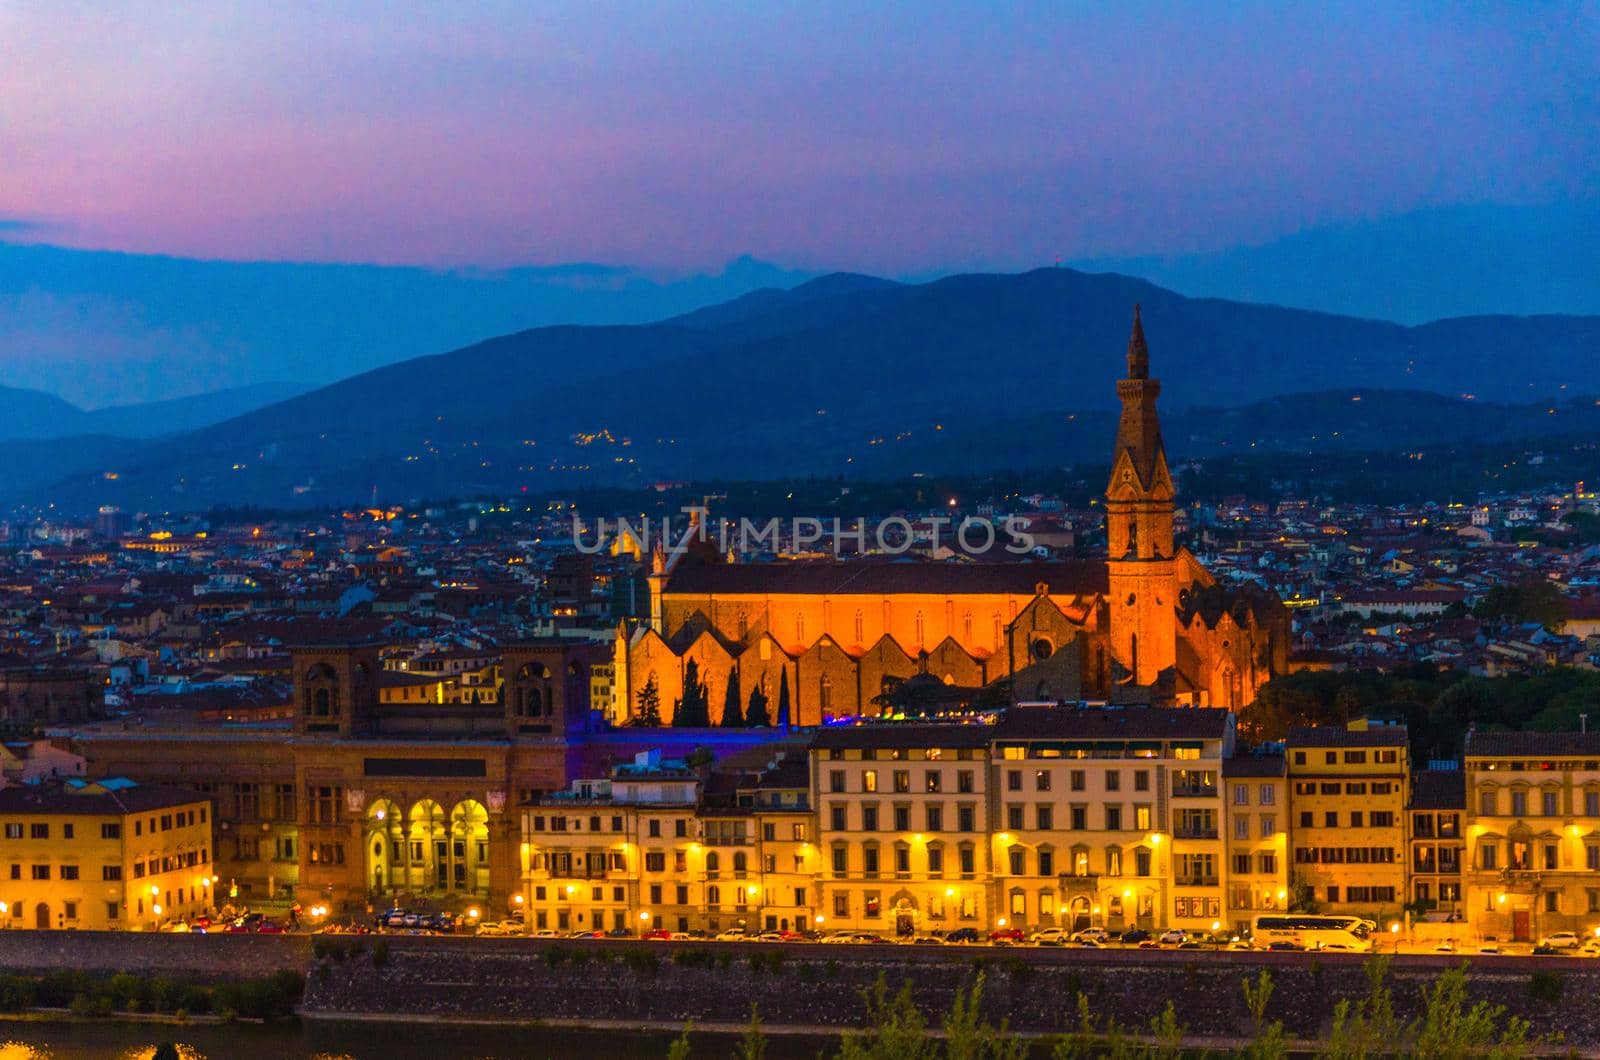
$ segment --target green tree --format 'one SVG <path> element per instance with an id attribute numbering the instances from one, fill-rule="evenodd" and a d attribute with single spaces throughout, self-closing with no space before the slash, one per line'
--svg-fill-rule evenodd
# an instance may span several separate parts
<path id="1" fill-rule="evenodd" d="M 660 708 L 660 694 L 658 681 L 655 673 L 651 670 L 645 684 L 639 691 L 634 716 L 630 719 L 629 724 L 638 727 L 660 727 L 662 723 Z"/>
<path id="2" fill-rule="evenodd" d="M 1553 631 L 1558 631 L 1570 615 L 1570 603 L 1555 584 L 1545 579 L 1534 577 L 1512 584 L 1496 585 L 1485 594 L 1474 609 L 1474 614 L 1480 618 L 1517 623 L 1537 623 Z"/>
<path id="3" fill-rule="evenodd" d="M 790 727 L 791 716 L 790 695 L 786 671 L 782 671 L 778 702 L 776 721 L 776 727 L 786 730 Z"/>
<path id="4" fill-rule="evenodd" d="M 924 1018 L 912 999 L 910 982 L 906 980 L 895 994 L 889 994 L 886 977 L 880 973 L 873 987 L 862 992 L 867 1009 L 867 1025 L 864 1030 L 848 1032 L 842 1037 L 837 1060 L 936 1060 L 937 1047 L 927 1034 Z"/>
<path id="5" fill-rule="evenodd" d="M 1450 1060 L 1471 1056 L 1520 1057 L 1528 1054 L 1528 1022 L 1516 1017 L 1505 1018 L 1506 1008 L 1483 1000 L 1468 1007 L 1466 1003 L 1466 968 L 1465 964 L 1444 973 L 1429 987 L 1422 990 L 1425 1011 L 1416 1028 L 1413 1055 Z"/>
<path id="6" fill-rule="evenodd" d="M 724 727 L 743 727 L 747 724 L 743 712 L 742 700 L 738 669 L 733 669 L 730 673 L 726 687 L 722 715 L 719 723 Z"/>
<path id="7" fill-rule="evenodd" d="M 766 1052 L 766 1041 L 756 1004 L 752 1003 L 750 1021 L 740 1041 L 735 1045 L 734 1054 L 736 1060 L 764 1060 Z"/>
<path id="8" fill-rule="evenodd" d="M 745 723 L 747 727 L 768 727 L 772 724 L 768 711 L 768 699 L 759 686 L 751 688 L 745 715 Z"/>
<path id="9" fill-rule="evenodd" d="M 684 694 L 676 704 L 672 723 L 673 727 L 705 728 L 710 726 L 709 709 L 709 693 L 705 683 L 701 679 L 697 660 L 691 659 L 686 664 L 684 674 Z"/>

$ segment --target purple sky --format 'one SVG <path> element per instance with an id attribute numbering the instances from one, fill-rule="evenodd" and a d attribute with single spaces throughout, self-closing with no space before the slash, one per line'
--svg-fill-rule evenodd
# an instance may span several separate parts
<path id="1" fill-rule="evenodd" d="M 1468 202 L 1525 204 L 1592 199 L 1600 188 L 1600 6 L 1202 3 L 1185 5 L 758 3 L 277 4 L 83 5 L 15 0 L 0 7 L 0 238 L 209 257 L 462 265 L 607 261 L 672 271 L 706 269 L 744 252 L 795 267 L 904 273 L 965 268 L 1022 268 L 1062 258 L 1204 251 L 1426 207 Z"/>

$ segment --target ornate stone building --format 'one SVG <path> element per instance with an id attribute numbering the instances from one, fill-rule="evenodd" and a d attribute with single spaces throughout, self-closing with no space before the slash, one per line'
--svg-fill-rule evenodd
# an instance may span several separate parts
<path id="1" fill-rule="evenodd" d="M 499 650 L 493 694 L 471 702 L 384 702 L 379 691 L 379 646 L 368 644 L 322 644 L 292 649 L 295 713 L 293 724 L 193 725 L 183 729 L 112 722 L 70 730 L 71 746 L 87 760 L 90 776 L 128 776 L 203 792 L 215 800 L 218 900 L 248 904 L 292 900 L 329 904 L 338 914 L 408 903 L 450 908 L 481 905 L 489 916 L 507 910 L 522 874 L 517 806 L 566 785 L 570 756 L 581 753 L 590 723 L 589 672 L 599 654 L 587 643 L 542 640 Z"/>
<path id="2" fill-rule="evenodd" d="M 1286 672 L 1290 620 L 1280 601 L 1261 591 L 1223 587 L 1174 538 L 1174 491 L 1156 409 L 1161 384 L 1150 376 L 1148 349 L 1137 307 L 1127 353 L 1127 377 L 1117 383 L 1122 408 L 1106 495 L 1107 559 L 1057 562 L 945 563 L 803 561 L 746 566 L 694 551 L 658 565 L 651 578 L 651 622 L 620 629 L 616 653 L 618 699 L 635 710 L 640 691 L 654 677 L 665 720 L 683 691 L 689 661 L 707 686 L 713 722 L 718 719 L 728 682 L 737 676 L 742 696 L 759 686 L 775 704 L 782 684 L 789 684 L 794 724 L 813 725 L 828 717 L 877 713 L 876 699 L 896 680 L 924 674 L 950 685 L 975 688 L 1010 680 L 1009 699 L 1082 699 L 1237 708 L 1247 704 L 1270 675 Z"/>

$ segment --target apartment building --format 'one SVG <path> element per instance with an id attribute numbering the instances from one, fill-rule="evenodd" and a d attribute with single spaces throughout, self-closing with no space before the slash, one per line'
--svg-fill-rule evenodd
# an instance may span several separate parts
<path id="1" fill-rule="evenodd" d="M 1465 862 L 1465 833 L 1463 821 L 1466 815 L 1465 773 L 1460 769 L 1420 771 L 1413 775 L 1409 807 L 1408 852 L 1409 902 L 1427 918 L 1454 921 L 1465 919 L 1462 908 L 1463 867 Z"/>
<path id="2" fill-rule="evenodd" d="M 1286 745 L 1291 814 L 1291 901 L 1326 912 L 1347 912 L 1375 919 L 1395 916 L 1407 892 L 1404 821 L 1408 792 L 1407 729 L 1398 725 L 1375 725 L 1359 719 L 1343 729 L 1332 727 L 1291 729 Z"/>
<path id="3" fill-rule="evenodd" d="M 993 776 L 989 786 L 995 804 L 991 888 L 998 919 L 1019 927 L 1111 928 L 1174 926 L 1206 930 L 1222 919 L 1224 892 L 1221 786 L 1221 766 L 1234 747 L 1233 715 L 1217 709 L 1096 708 L 1024 706 L 1012 708 L 994 727 L 990 760 Z"/>
<path id="4" fill-rule="evenodd" d="M 13 928 L 97 930 L 153 930 L 166 923 L 198 915 L 213 907 L 212 806 L 208 798 L 189 790 L 137 784 L 117 777 L 93 782 L 76 778 L 0 788 L 0 864 L 5 866 L 0 888 L 0 919 Z"/>
<path id="5" fill-rule="evenodd" d="M 810 747 L 811 787 L 816 799 L 819 906 L 814 923 L 829 928 L 857 928 L 895 934 L 911 934 L 969 926 L 986 928 L 1005 916 L 992 911 L 989 886 L 998 831 L 992 820 L 990 762 L 991 725 L 977 723 L 869 724 L 821 728 Z"/>
<path id="6" fill-rule="evenodd" d="M 1500 939 L 1533 940 L 1560 929 L 1592 933 L 1600 923 L 1600 733 L 1484 733 L 1468 731 L 1463 761 L 1468 814 L 1465 900 L 1471 922 L 1478 933 Z"/>
<path id="7" fill-rule="evenodd" d="M 1225 825 L 1227 840 L 1227 914 L 1224 920 L 1234 931 L 1242 931 L 1257 914 L 1287 909 L 1289 900 L 1288 827 L 1291 810 L 1285 756 L 1280 753 L 1236 756 L 1224 760 L 1222 770 L 1225 793 Z"/>
<path id="8" fill-rule="evenodd" d="M 688 931 L 708 926 L 708 894 L 718 906 L 734 897 L 722 879 L 724 851 L 710 850 L 701 842 L 700 777 L 681 760 L 662 759 L 658 752 L 646 752 L 605 778 L 574 780 L 569 790 L 535 800 L 522 811 L 522 896 L 530 930 L 635 932 L 657 928 Z M 748 852 L 741 852 L 741 871 L 748 872 Z M 731 856 L 726 861 L 731 880 L 735 862 Z M 707 875 L 719 882 L 707 889 Z"/>

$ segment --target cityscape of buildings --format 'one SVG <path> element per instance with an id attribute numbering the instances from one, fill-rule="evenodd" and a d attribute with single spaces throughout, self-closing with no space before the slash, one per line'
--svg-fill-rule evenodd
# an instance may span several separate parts
<path id="1" fill-rule="evenodd" d="M 1600 735 L 1471 730 L 1451 754 L 1419 759 L 1402 708 L 1350 701 L 1339 719 L 1300 718 L 1271 733 L 1250 712 L 1266 688 L 1305 673 L 1416 670 L 1490 676 L 1600 667 L 1600 550 L 1565 539 L 1597 510 L 1583 484 L 1536 495 L 1386 508 L 1297 502 L 1181 506 L 1162 442 L 1147 346 L 1135 315 L 1108 493 L 1084 511 L 1040 495 L 889 514 L 907 527 L 973 520 L 1028 532 L 1028 556 L 910 533 L 891 554 L 813 555 L 779 533 L 757 554 L 723 552 L 697 512 L 681 549 L 623 534 L 602 550 L 578 547 L 586 514 L 565 501 L 373 509 L 258 520 L 101 512 L 92 525 L 46 520 L 9 526 L 0 601 L 0 717 L 8 729 L 3 848 L 13 891 L 1 895 L 13 926 L 160 929 L 206 908 L 317 909 L 323 921 L 358 921 L 396 905 L 513 917 L 528 931 L 684 932 L 865 930 L 898 937 L 963 930 L 1243 930 L 1260 911 L 1323 909 L 1450 936 L 1532 938 L 1535 931 L 1600 929 Z M 138 814 L 169 801 L 187 832 L 146 829 Z"/>

